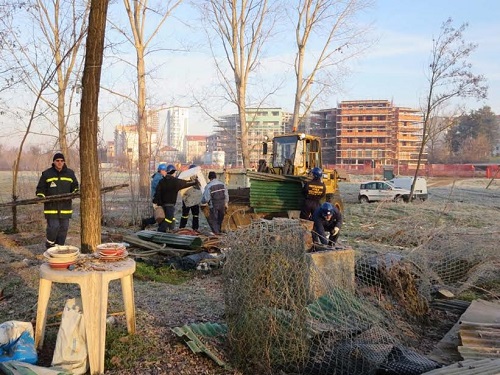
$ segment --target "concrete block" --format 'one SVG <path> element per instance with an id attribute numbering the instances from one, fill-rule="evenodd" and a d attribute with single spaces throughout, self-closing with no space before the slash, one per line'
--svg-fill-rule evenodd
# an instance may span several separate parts
<path id="1" fill-rule="evenodd" d="M 337 287 L 354 292 L 355 288 L 355 263 L 354 250 L 351 248 L 335 249 L 326 251 L 316 252 L 306 254 L 310 259 L 311 270 L 310 275 L 310 283 L 312 292 L 315 298 L 317 298 L 328 293 L 328 289 L 332 287 Z"/>

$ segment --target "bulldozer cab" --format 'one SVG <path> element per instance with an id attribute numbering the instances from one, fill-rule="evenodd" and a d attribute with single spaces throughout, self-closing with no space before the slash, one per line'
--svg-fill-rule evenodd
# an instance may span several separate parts
<path id="1" fill-rule="evenodd" d="M 343 210 L 343 205 L 338 188 L 339 174 L 335 169 L 330 170 L 325 168 L 322 164 L 322 156 L 321 141 L 319 137 L 314 136 L 301 133 L 295 133 L 283 135 L 275 136 L 272 141 L 272 154 L 268 160 L 262 159 L 259 163 L 259 172 L 271 173 L 286 176 L 299 176 L 305 180 L 311 178 L 310 171 L 317 166 L 323 170 L 323 176 L 322 180 L 326 187 L 326 195 L 325 200 L 331 203 L 341 211 Z M 263 143 L 263 154 L 267 156 L 267 143 Z"/>
<path id="2" fill-rule="evenodd" d="M 320 139 L 316 137 L 303 134 L 292 134 L 288 135 L 277 136 L 273 138 L 273 151 L 271 161 L 271 166 L 277 174 L 290 175 L 306 175 L 313 167 L 321 167 L 322 163 L 321 158 L 321 150 Z"/>

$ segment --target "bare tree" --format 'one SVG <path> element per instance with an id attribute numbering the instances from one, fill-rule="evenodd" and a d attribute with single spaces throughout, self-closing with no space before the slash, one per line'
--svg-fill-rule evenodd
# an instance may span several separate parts
<path id="1" fill-rule="evenodd" d="M 460 98 L 473 98 L 482 99 L 486 98 L 488 88 L 485 84 L 485 78 L 481 75 L 475 75 L 472 71 L 472 65 L 467 59 L 478 46 L 472 43 L 467 43 L 464 39 L 463 33 L 468 26 L 465 22 L 458 29 L 453 26 L 452 18 L 442 23 L 440 35 L 433 40 L 428 69 L 428 89 L 424 99 L 424 103 L 422 107 L 423 119 L 422 141 L 419 151 L 418 159 L 411 191 L 412 196 L 426 145 L 431 135 L 430 131 L 433 117 L 439 112 L 441 108 L 453 99 Z"/>
<path id="2" fill-rule="evenodd" d="M 87 29 L 88 2 L 79 0 L 64 1 L 58 0 L 33 0 L 17 11 L 26 11 L 25 17 L 33 22 L 34 30 L 23 28 L 20 33 L 11 34 L 12 43 L 6 45 L 13 61 L 21 75 L 23 85 L 37 97 L 40 93 L 40 87 L 46 86 L 43 93 L 39 98 L 40 104 L 44 103 L 48 111 L 41 112 L 43 118 L 54 127 L 57 133 L 57 147 L 65 154 L 68 161 L 71 157 L 69 150 L 71 144 L 77 140 L 77 126 L 75 121 L 71 130 L 70 121 L 74 115 L 76 96 L 79 89 L 77 82 L 80 78 L 82 59 L 80 48 Z M 13 24 L 8 24 L 10 19 L 6 18 L 1 21 L 5 27 L 15 28 Z M 55 70 L 55 76 L 47 83 L 47 72 Z M 12 19 L 18 20 L 19 16 Z M 31 35 L 25 34 L 32 31 Z"/>
<path id="3" fill-rule="evenodd" d="M 0 86 L 0 93 L 10 88 L 17 82 L 18 78 L 16 67 L 11 65 L 9 61 L 5 57 L 7 51 L 14 47 L 15 39 L 15 35 L 19 34 L 19 29 L 5 26 L 9 24 L 13 17 L 13 10 L 12 6 L 7 4 L 2 0 L 0 3 L 0 20 L 4 20 L 0 24 L 0 76 L 2 79 Z M 4 114 L 4 106 L 2 98 L 0 98 L 0 114 Z"/>
<path id="4" fill-rule="evenodd" d="M 297 49 L 294 63 L 296 88 L 294 102 L 294 109 L 292 123 L 292 128 L 295 132 L 298 126 L 307 115 L 311 107 L 317 98 L 329 90 L 334 82 L 333 68 L 340 68 L 344 62 L 358 54 L 366 44 L 362 38 L 367 29 L 355 26 L 354 17 L 363 9 L 370 5 L 371 0 L 350 0 L 346 1 L 332 0 L 300 0 L 294 8 L 295 13 L 291 15 L 296 24 L 295 35 Z M 308 48 L 312 37 L 318 49 Z M 311 89 L 314 83 L 317 88 L 311 96 Z M 309 73 L 305 72 L 307 66 L 311 67 Z"/>
<path id="5" fill-rule="evenodd" d="M 89 18 L 89 28 L 86 45 L 86 55 L 82 81 L 82 92 L 80 120 L 80 143 L 81 177 L 82 182 L 81 191 L 81 247 L 83 252 L 93 252 L 101 241 L 101 203 L 97 148 L 98 118 L 98 104 L 104 45 L 108 0 L 91 0 Z"/>
<path id="6" fill-rule="evenodd" d="M 458 114 L 454 113 L 441 116 L 436 112 L 433 117 L 429 121 L 427 131 L 427 140 L 426 144 L 428 157 L 427 156 L 427 161 L 435 163 L 439 161 L 444 162 L 450 152 L 448 148 L 447 135 L 450 129 L 455 126 Z"/>
<path id="7" fill-rule="evenodd" d="M 136 52 L 137 94 L 137 114 L 139 153 L 138 161 L 139 177 L 139 193 L 140 197 L 147 197 L 149 192 L 150 177 L 149 174 L 150 142 L 148 137 L 146 103 L 147 98 L 146 77 L 146 57 L 152 41 L 166 21 L 183 0 L 162 1 L 161 9 L 154 9 L 148 5 L 148 0 L 123 0 L 127 14 L 130 26 L 131 36 L 122 29 L 117 28 L 134 47 Z M 159 15 L 159 20 L 156 25 L 152 25 L 147 16 L 149 14 Z M 146 28 L 151 31 L 148 34 Z"/>
<path id="8" fill-rule="evenodd" d="M 479 134 L 476 138 L 472 137 L 469 137 L 464 140 L 461 146 L 460 159 L 462 163 L 473 163 L 484 162 L 488 161 L 491 156 L 491 152 L 492 148 L 491 143 L 491 139 L 483 134 Z"/>
<path id="9" fill-rule="evenodd" d="M 250 154 L 248 142 L 249 127 L 246 114 L 247 100 L 247 87 L 250 75 L 256 68 L 264 45 L 271 32 L 273 22 L 267 0 L 209 0 L 204 3 L 204 11 L 208 21 L 222 43 L 225 59 L 230 67 L 230 74 L 226 73 L 223 64 L 217 61 L 214 41 L 208 38 L 216 64 L 216 68 L 229 101 L 235 104 L 238 110 L 239 122 L 241 129 L 241 136 L 239 143 L 241 147 L 243 164 L 245 168 L 250 168 Z"/>

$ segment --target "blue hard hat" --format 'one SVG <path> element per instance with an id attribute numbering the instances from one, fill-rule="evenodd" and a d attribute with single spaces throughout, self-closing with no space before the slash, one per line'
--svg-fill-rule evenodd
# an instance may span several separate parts
<path id="1" fill-rule="evenodd" d="M 158 172 L 164 170 L 162 171 L 167 171 L 167 165 L 163 163 L 162 163 L 158 165 Z"/>
<path id="2" fill-rule="evenodd" d="M 313 177 L 317 178 L 321 178 L 323 174 L 323 172 L 321 168 L 317 167 L 316 167 L 314 168 L 313 168 L 311 172 L 313 176 Z"/>
<path id="3" fill-rule="evenodd" d="M 334 209 L 333 205 L 331 204 L 332 203 L 326 202 L 322 204 L 320 209 L 321 211 L 322 216 L 324 216 L 333 215 Z"/>
<path id="4" fill-rule="evenodd" d="M 166 168 L 167 173 L 170 174 L 174 173 L 176 170 L 175 166 L 171 164 L 169 164 Z"/>
<path id="5" fill-rule="evenodd" d="M 190 165 L 188 169 L 191 169 L 197 167 L 195 166 L 197 165 L 193 164 L 191 165 Z"/>

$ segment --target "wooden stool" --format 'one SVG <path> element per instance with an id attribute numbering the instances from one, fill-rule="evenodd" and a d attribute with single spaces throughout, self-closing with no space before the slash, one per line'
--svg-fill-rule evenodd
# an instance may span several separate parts
<path id="1" fill-rule="evenodd" d="M 108 289 L 110 281 L 120 279 L 121 283 L 128 333 L 135 333 L 135 307 L 132 275 L 135 271 L 136 265 L 134 260 L 127 258 L 120 261 L 107 263 L 102 266 L 107 270 L 99 271 L 95 270 L 81 271 L 60 270 L 51 268 L 48 264 L 42 264 L 40 268 L 40 279 L 35 334 L 35 346 L 39 350 L 43 345 L 46 323 L 48 303 L 51 291 L 52 282 L 79 284 L 81 292 L 88 355 L 91 374 L 104 374 L 105 343 L 106 333 L 106 322 L 108 299 Z"/>

